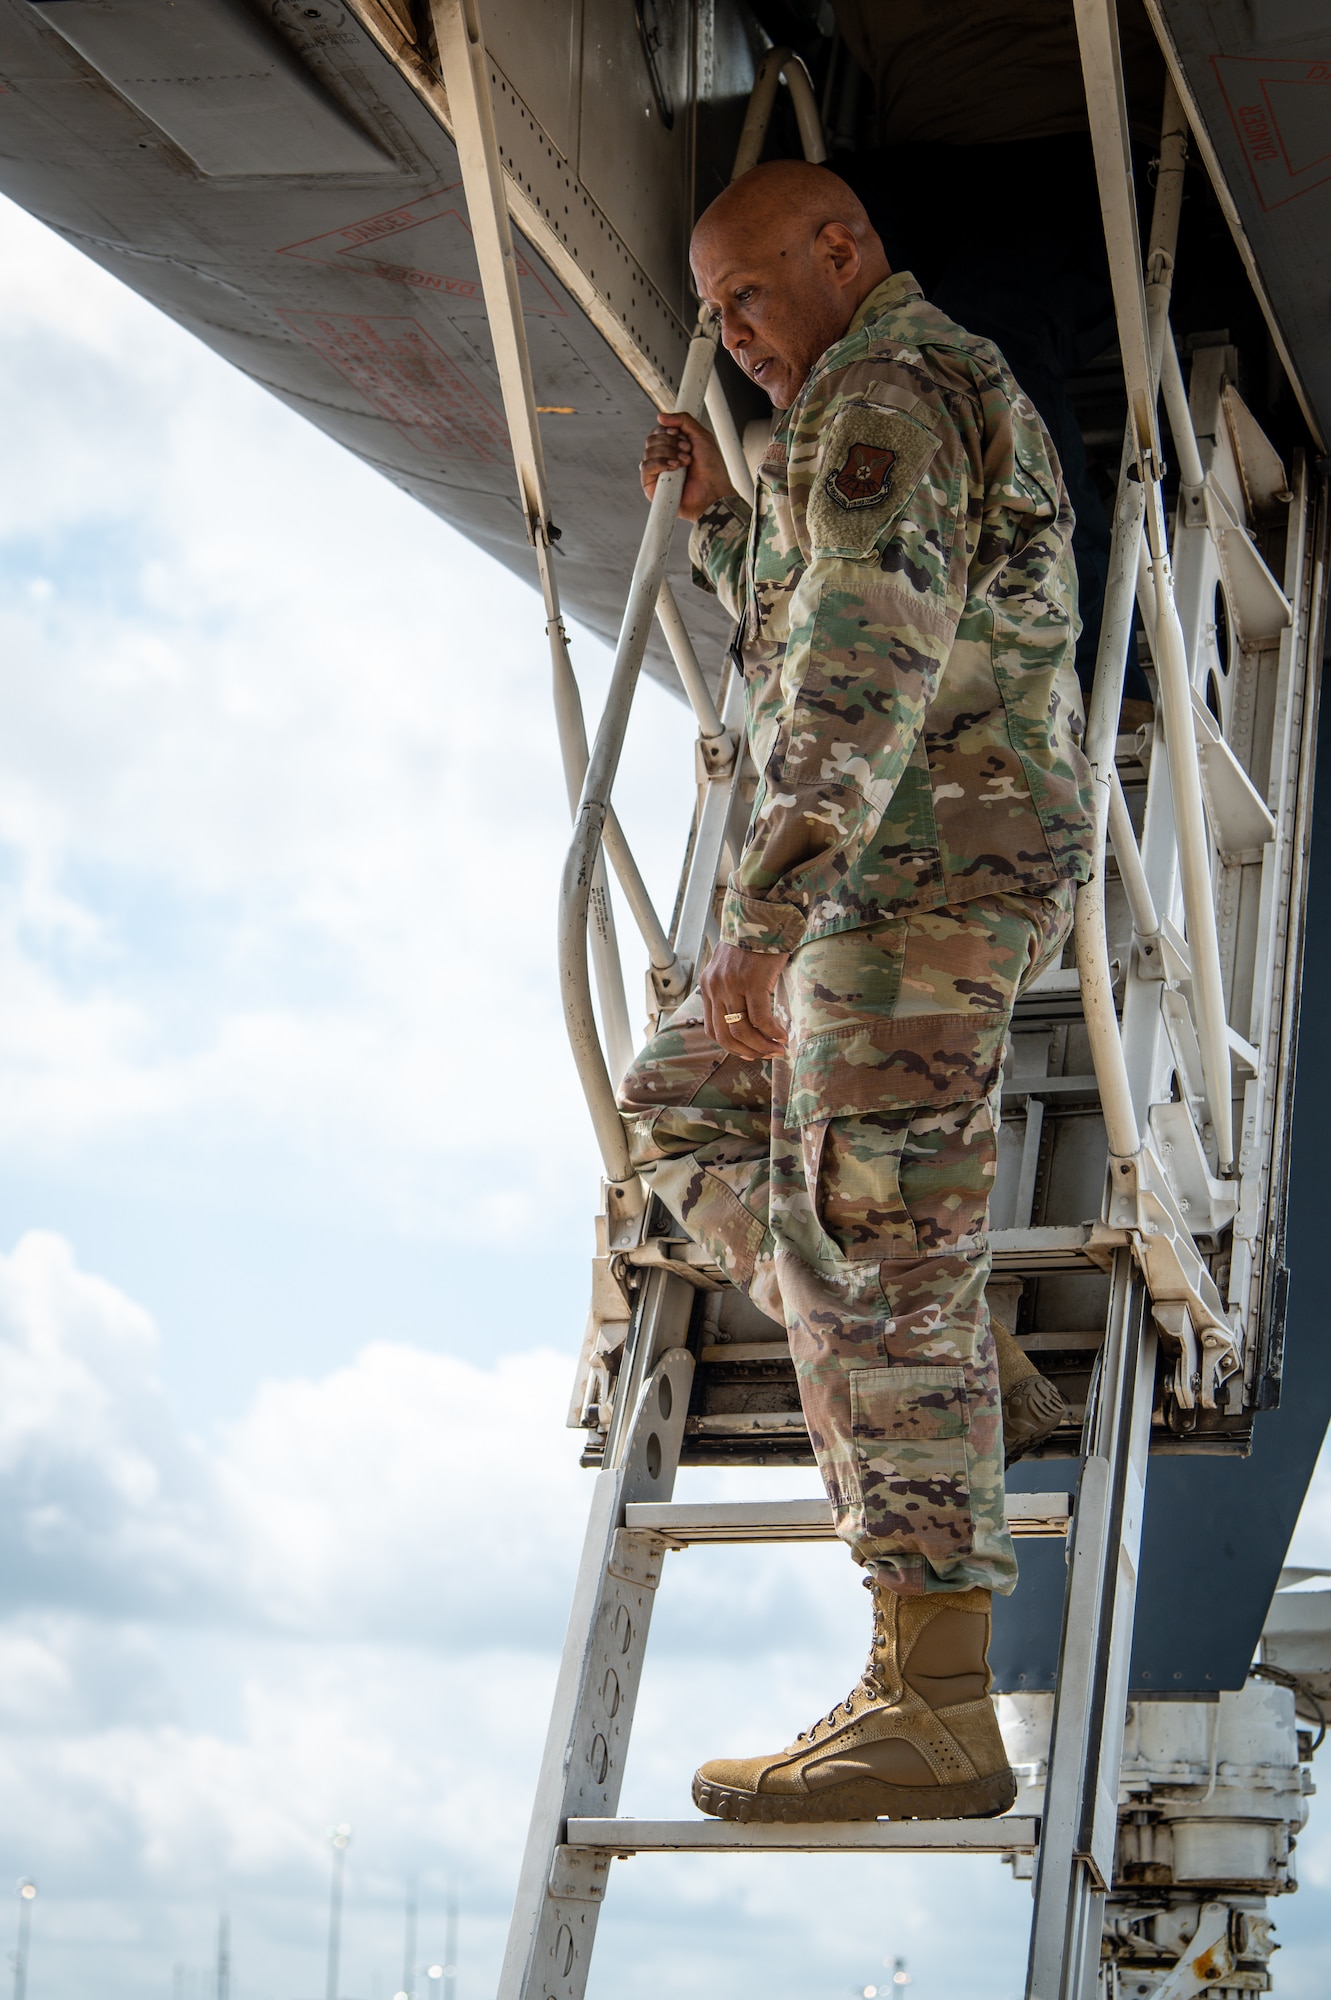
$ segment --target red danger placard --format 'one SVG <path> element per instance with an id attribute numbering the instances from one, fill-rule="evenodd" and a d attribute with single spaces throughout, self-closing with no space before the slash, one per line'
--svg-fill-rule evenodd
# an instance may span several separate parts
<path id="1" fill-rule="evenodd" d="M 1265 210 L 1275 209 L 1331 180 L 1331 60 L 1212 56 L 1213 67 L 1245 154 L 1259 200 Z"/>
<path id="2" fill-rule="evenodd" d="M 385 417 L 420 454 L 436 461 L 462 458 L 503 466 L 511 457 L 505 419 L 465 377 L 424 327 L 409 319 L 285 310 L 278 315 L 293 332 L 317 350 L 356 390 L 369 406 Z"/>
<path id="3" fill-rule="evenodd" d="M 451 305 L 484 310 L 470 227 L 459 203 L 460 183 L 278 250 L 280 255 L 347 271 L 450 300 Z M 563 307 L 521 253 L 515 252 L 524 312 L 565 316 Z"/>

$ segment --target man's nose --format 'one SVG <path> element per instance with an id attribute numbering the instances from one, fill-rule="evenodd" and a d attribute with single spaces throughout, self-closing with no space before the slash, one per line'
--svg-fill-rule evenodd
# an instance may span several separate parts
<path id="1" fill-rule="evenodd" d="M 752 329 L 743 316 L 735 308 L 723 308 L 721 318 L 721 340 L 728 353 L 735 354 L 752 340 Z"/>

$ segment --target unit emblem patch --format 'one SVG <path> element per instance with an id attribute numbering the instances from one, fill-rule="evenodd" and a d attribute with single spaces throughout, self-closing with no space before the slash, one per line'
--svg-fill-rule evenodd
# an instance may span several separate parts
<path id="1" fill-rule="evenodd" d="M 817 469 L 808 493 L 806 520 L 813 553 L 864 557 L 906 509 L 925 469 L 940 447 L 938 435 L 906 412 L 857 398 L 834 406 L 819 442 Z"/>
<path id="2" fill-rule="evenodd" d="M 895 451 L 858 440 L 850 445 L 840 466 L 828 479 L 828 492 L 835 503 L 849 511 L 876 505 L 889 495 L 891 488 L 891 474 L 896 458 Z"/>

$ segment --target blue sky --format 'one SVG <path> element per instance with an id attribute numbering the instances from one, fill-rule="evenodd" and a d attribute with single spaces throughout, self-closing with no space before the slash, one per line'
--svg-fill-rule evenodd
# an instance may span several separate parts
<path id="1" fill-rule="evenodd" d="M 389 2000 L 400 1972 L 402 1898 L 419 1884 L 422 1963 L 440 1956 L 449 1888 L 462 1902 L 461 2000 L 492 1991 L 589 1486 L 562 1418 L 585 1309 L 597 1165 L 560 1027 L 552 965 L 555 885 L 566 823 L 535 596 L 17 211 L 0 206 L 0 396 L 6 445 L 0 512 L 0 1540 L 0 1881 L 38 1880 L 29 1999 L 200 2000 L 220 1909 L 232 1917 L 235 2000 L 307 2000 L 322 1992 L 329 1826 L 351 1821 L 343 1990 L 349 2000 Z M 649 1984 L 655 2000 L 698 1994 L 840 2000 L 904 1955 L 918 2000 L 1019 1994 L 1029 1893 L 992 1863 L 786 1860 L 634 1862 L 617 1869 L 603 1923 L 593 2000 Z M 784 1741 L 850 1686 L 865 1645 L 863 1596 L 836 1549 L 671 1557 L 624 1807 L 678 1815 L 699 1758 Z M 660 902 L 668 908 L 691 795 L 690 731 L 682 706 L 645 689 L 617 800 Z M 1331 1843 L 1314 1821 L 1300 1849 L 1305 1891 L 1280 1911 L 1282 1993 L 1313 1996 L 1331 1937 Z M 1331 1556 L 1331 1503 L 1322 1484 L 1301 1532 L 1302 1561 Z M 593 710 L 606 656 L 583 636 L 574 651 Z M 0 1897 L 0 1950 L 12 1944 L 13 1904 Z"/>

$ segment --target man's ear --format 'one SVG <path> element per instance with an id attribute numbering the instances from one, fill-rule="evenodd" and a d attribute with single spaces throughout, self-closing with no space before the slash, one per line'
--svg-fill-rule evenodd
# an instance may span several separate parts
<path id="1" fill-rule="evenodd" d="M 824 224 L 818 235 L 818 246 L 829 261 L 834 279 L 839 284 L 845 286 L 858 276 L 862 261 L 861 249 L 853 231 L 842 223 L 833 221 Z"/>

